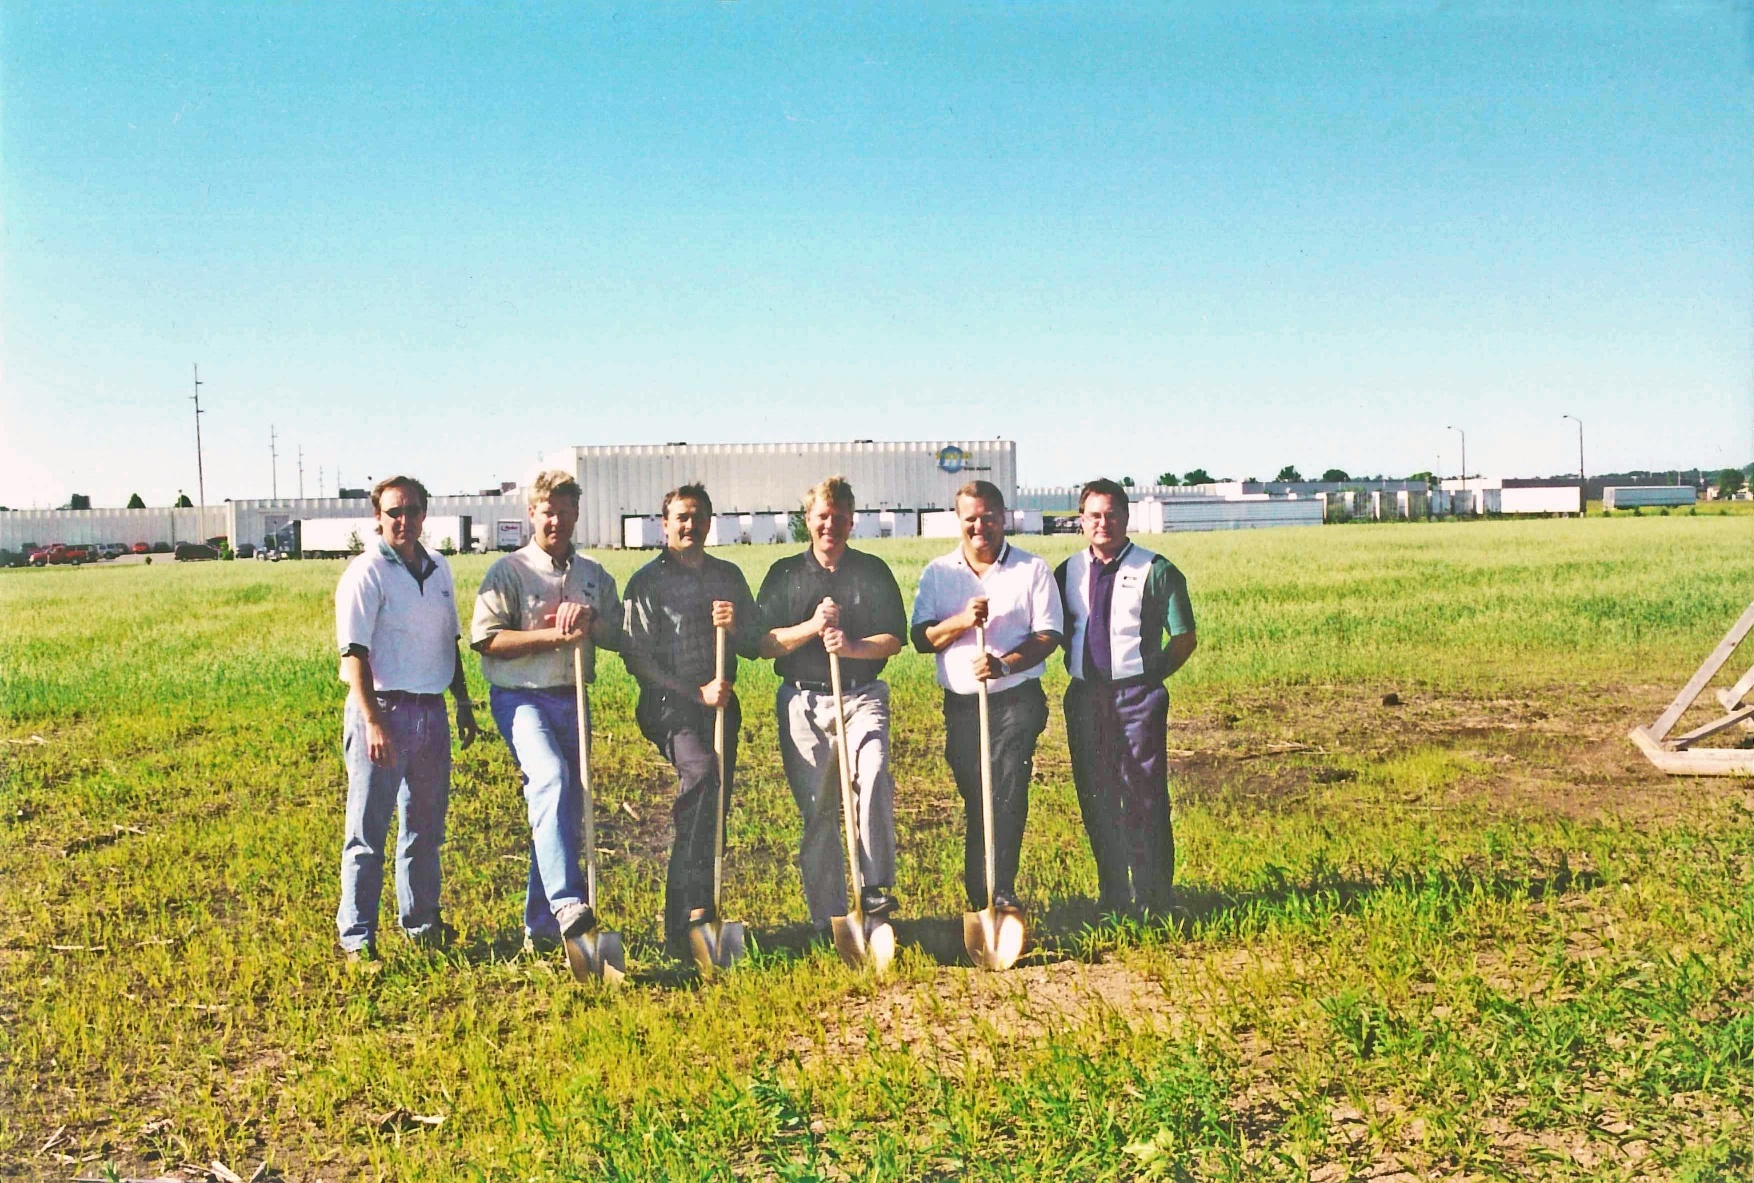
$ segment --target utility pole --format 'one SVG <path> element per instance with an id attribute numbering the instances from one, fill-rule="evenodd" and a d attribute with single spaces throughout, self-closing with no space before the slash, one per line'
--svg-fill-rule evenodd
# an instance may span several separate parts
<path id="1" fill-rule="evenodd" d="M 1583 426 L 1581 419 L 1566 413 L 1562 418 L 1571 420 L 1577 424 L 1578 438 L 1578 472 L 1580 483 L 1587 484 L 1585 476 L 1584 457 Z"/>
<path id="2" fill-rule="evenodd" d="M 1465 493 L 1467 489 L 1466 440 L 1465 431 L 1452 425 L 1448 429 L 1457 431 L 1461 439 L 1460 448 L 1461 454 L 1460 469 L 1461 491 Z"/>
<path id="3" fill-rule="evenodd" d="M 195 422 L 197 446 L 198 480 L 198 491 L 201 508 L 205 509 L 204 478 L 200 426 L 200 417 L 203 413 L 199 403 L 199 388 L 202 384 L 198 377 L 198 364 L 192 363 L 194 371 L 194 393 L 192 397 L 195 407 Z"/>
<path id="4" fill-rule="evenodd" d="M 273 500 L 278 500 L 277 485 L 277 435 L 275 427 L 271 423 L 271 496 Z"/>
<path id="5" fill-rule="evenodd" d="M 304 497 L 303 473 L 302 454 L 302 445 L 298 446 L 298 495 L 301 501 Z"/>

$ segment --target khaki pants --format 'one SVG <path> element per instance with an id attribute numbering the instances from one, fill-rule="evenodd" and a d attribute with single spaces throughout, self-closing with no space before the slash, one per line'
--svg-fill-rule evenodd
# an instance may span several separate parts
<path id="1" fill-rule="evenodd" d="M 780 746 L 787 779 L 804 824 L 799 860 L 803 888 L 812 923 L 823 928 L 831 917 L 848 914 L 838 755 L 835 749 L 834 696 L 782 682 L 776 701 Z M 888 765 L 889 729 L 889 687 L 879 679 L 844 693 L 845 723 L 859 824 L 860 868 L 865 887 L 893 887 L 895 859 L 893 785 Z"/>

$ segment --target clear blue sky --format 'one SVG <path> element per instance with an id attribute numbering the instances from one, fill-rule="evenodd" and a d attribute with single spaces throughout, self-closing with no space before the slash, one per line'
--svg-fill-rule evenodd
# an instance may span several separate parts
<path id="1" fill-rule="evenodd" d="M 1004 435 L 1016 439 L 1024 484 L 1205 467 L 1219 475 L 1269 477 L 1282 464 L 1370 473 L 1458 467 L 1453 423 L 1466 428 L 1472 472 L 1537 475 L 1574 468 L 1579 414 L 1592 470 L 1754 460 L 1754 48 L 1746 4 L 990 5 L 369 5 L 0 3 L 1 504 L 48 505 L 85 491 L 99 504 L 196 492 L 189 367 L 202 366 L 208 500 L 267 495 L 270 424 L 280 431 L 280 492 L 296 491 L 293 455 L 303 445 L 306 491 L 410 469 L 444 492 L 525 476 L 540 452 L 564 444 Z"/>

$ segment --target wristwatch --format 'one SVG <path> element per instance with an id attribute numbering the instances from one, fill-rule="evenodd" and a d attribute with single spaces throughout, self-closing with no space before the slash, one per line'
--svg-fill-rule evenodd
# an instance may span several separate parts
<path id="1" fill-rule="evenodd" d="M 1002 678 L 1008 676 L 1012 672 L 1003 658 L 995 654 L 989 655 L 991 663 L 997 672 L 997 676 Z"/>

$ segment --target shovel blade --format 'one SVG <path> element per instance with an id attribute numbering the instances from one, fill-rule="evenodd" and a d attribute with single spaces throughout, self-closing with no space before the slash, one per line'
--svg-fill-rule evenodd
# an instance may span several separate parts
<path id="1" fill-rule="evenodd" d="M 895 955 L 896 942 L 893 927 L 885 921 L 856 914 L 847 916 L 830 918 L 836 951 L 850 968 L 859 969 L 868 967 L 880 974 L 887 970 Z"/>
<path id="2" fill-rule="evenodd" d="M 971 962 L 977 967 L 996 971 L 1008 969 L 1016 963 L 1026 945 L 1027 933 L 1022 918 L 1011 912 L 1001 912 L 990 908 L 963 914 L 963 924 L 965 948 Z"/>
<path id="3" fill-rule="evenodd" d="M 708 921 L 690 926 L 689 940 L 692 957 L 699 971 L 705 976 L 717 969 L 729 969 L 746 954 L 746 932 L 743 922 Z"/>
<path id="4" fill-rule="evenodd" d="M 598 928 L 575 937 L 562 938 L 569 968 L 576 980 L 583 982 L 595 980 L 613 985 L 622 983 L 626 976 L 625 957 L 620 933 Z"/>

